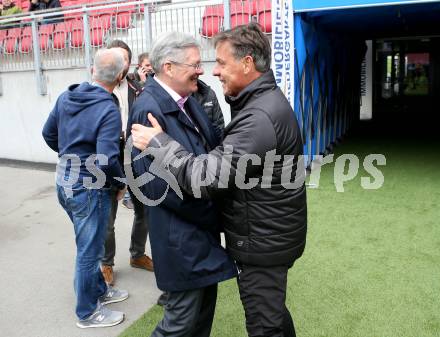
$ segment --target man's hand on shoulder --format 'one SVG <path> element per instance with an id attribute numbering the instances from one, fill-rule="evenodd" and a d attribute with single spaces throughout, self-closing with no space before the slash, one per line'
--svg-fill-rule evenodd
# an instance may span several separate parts
<path id="1" fill-rule="evenodd" d="M 153 127 L 147 127 L 143 125 L 139 124 L 133 124 L 131 131 L 133 143 L 133 146 L 142 151 L 147 148 L 152 138 L 163 131 L 161 127 L 155 117 L 150 113 L 148 113 L 148 119 Z"/>

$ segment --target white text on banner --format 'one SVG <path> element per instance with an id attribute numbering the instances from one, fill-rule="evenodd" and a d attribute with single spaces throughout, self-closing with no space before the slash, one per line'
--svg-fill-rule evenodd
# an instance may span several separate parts
<path id="1" fill-rule="evenodd" d="M 294 109 L 294 24 L 292 4 L 292 0 L 272 0 L 272 66 L 277 84 L 281 89 L 291 105 Z"/>

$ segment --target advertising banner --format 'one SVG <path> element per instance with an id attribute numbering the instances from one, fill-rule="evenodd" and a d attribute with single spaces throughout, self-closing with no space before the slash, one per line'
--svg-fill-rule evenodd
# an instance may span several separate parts
<path id="1" fill-rule="evenodd" d="M 358 7 L 375 6 L 398 4 L 424 3 L 433 2 L 438 2 L 438 0 L 373 0 L 293 0 L 293 9 L 300 12 L 303 11 L 307 11 L 329 9 Z"/>
<path id="2" fill-rule="evenodd" d="M 277 84 L 281 89 L 291 105 L 295 110 L 294 103 L 294 27 L 292 3 L 291 0 L 272 0 L 272 66 Z"/>
<path id="3" fill-rule="evenodd" d="M 368 120 L 372 118 L 372 102 L 373 80 L 372 64 L 373 62 L 372 45 L 372 41 L 368 40 L 366 43 L 368 48 L 364 59 L 361 68 L 361 82 L 360 119 L 363 120 Z"/>

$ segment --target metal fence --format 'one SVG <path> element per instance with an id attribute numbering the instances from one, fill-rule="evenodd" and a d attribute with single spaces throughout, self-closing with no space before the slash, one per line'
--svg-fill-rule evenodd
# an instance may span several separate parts
<path id="1" fill-rule="evenodd" d="M 202 51 L 208 48 L 198 33 L 199 27 L 204 6 L 195 4 L 180 4 L 164 6 L 157 3 L 137 1 L 124 3 L 108 4 L 93 4 L 69 7 L 55 13 L 32 14 L 4 20 L 0 20 L 0 31 L 7 32 L 7 36 L 0 41 L 0 72 L 31 70 L 35 68 L 35 53 L 39 54 L 39 60 L 43 69 L 57 69 L 85 67 L 97 49 L 104 46 L 112 39 L 122 39 L 130 46 L 135 56 L 150 49 L 152 40 L 162 33 L 168 31 L 183 31 L 195 36 L 203 44 Z M 36 30 L 36 38 L 33 37 L 33 30 Z"/>
<path id="2" fill-rule="evenodd" d="M 94 54 L 98 48 L 103 47 L 112 39 L 121 39 L 129 45 L 133 53 L 133 61 L 137 59 L 138 54 L 149 51 L 154 40 L 163 33 L 175 31 L 188 33 L 196 38 L 201 46 L 202 59 L 206 61 L 215 60 L 211 37 L 224 29 L 253 21 L 260 22 L 265 32 L 270 33 L 270 0 L 234 1 L 229 2 L 220 0 L 178 2 L 142 0 L 123 2 L 102 2 L 102 0 L 61 0 L 62 8 L 54 11 L 34 12 L 0 19 L 0 72 L 35 71 L 37 77 L 42 78 L 42 71 L 52 69 L 90 68 Z M 41 93 L 45 91 L 43 86 Z"/>

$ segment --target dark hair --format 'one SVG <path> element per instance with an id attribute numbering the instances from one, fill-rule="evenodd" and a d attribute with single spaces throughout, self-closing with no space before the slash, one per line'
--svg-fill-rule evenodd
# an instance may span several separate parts
<path id="1" fill-rule="evenodd" d="M 271 61 L 271 46 L 268 39 L 261 30 L 257 23 L 249 23 L 251 24 L 238 26 L 234 28 L 220 33 L 214 39 L 214 44 L 216 47 L 218 43 L 229 42 L 233 48 L 232 53 L 236 59 L 240 59 L 246 56 L 252 56 L 257 71 L 264 73 L 270 69 Z"/>
<path id="2" fill-rule="evenodd" d="M 145 52 L 146 53 L 142 53 L 138 55 L 138 63 L 139 65 L 144 61 L 142 60 L 149 59 L 149 53 Z"/>
<path id="3" fill-rule="evenodd" d="M 119 40 L 115 39 L 117 40 L 113 40 L 108 44 L 107 48 L 109 49 L 114 48 L 120 48 L 125 49 L 128 53 L 129 61 L 131 64 L 132 56 L 132 52 L 128 45 L 124 42 L 121 40 Z"/>

